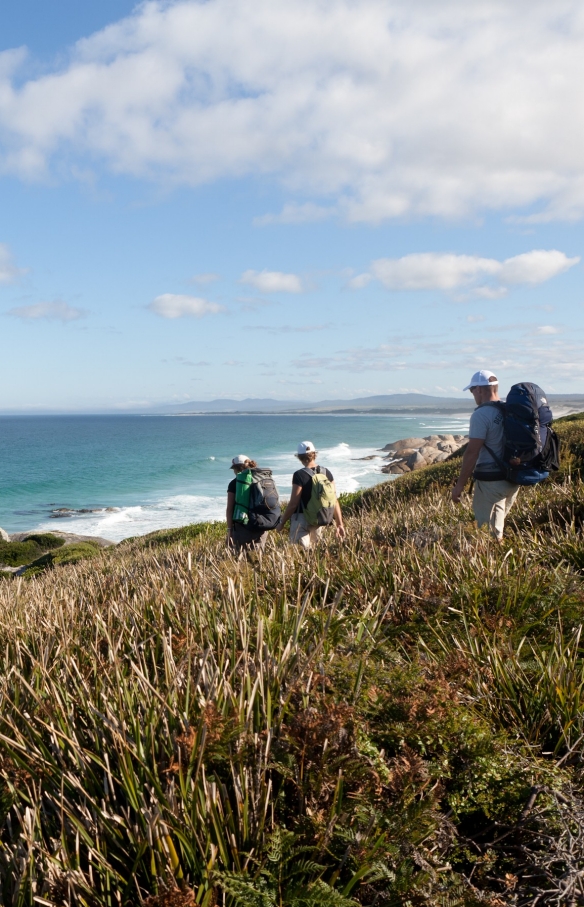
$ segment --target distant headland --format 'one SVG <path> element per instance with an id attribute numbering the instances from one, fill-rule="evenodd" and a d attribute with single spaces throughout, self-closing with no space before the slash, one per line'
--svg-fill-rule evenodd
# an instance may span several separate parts
<path id="1" fill-rule="evenodd" d="M 304 401 L 285 401 L 266 398 L 248 398 L 240 400 L 221 398 L 210 401 L 193 401 L 161 407 L 149 412 L 167 415 L 234 414 L 242 415 L 253 414 L 327 414 L 348 415 L 359 414 L 382 415 L 452 415 L 456 413 L 469 414 L 476 407 L 472 397 L 444 397 L 415 393 L 397 393 L 356 398 L 351 400 L 328 400 L 311 403 Z M 584 394 L 553 394 L 547 396 L 556 418 L 584 410 Z"/>

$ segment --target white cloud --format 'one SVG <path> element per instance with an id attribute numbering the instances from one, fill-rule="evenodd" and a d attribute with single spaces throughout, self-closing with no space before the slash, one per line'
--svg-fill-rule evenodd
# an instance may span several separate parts
<path id="1" fill-rule="evenodd" d="M 289 364 L 305 373 L 342 372 L 348 375 L 372 372 L 387 372 L 408 370 L 415 375 L 423 374 L 434 376 L 455 371 L 463 377 L 460 389 L 477 368 L 491 368 L 508 385 L 526 377 L 547 388 L 553 380 L 573 379 L 582 380 L 584 376 L 584 343 L 579 333 L 564 340 L 557 326 L 544 325 L 540 327 L 518 323 L 483 325 L 478 333 L 469 327 L 469 334 L 465 337 L 456 336 L 446 331 L 430 338 L 419 335 L 402 336 L 393 335 L 390 342 L 371 347 L 353 347 L 318 355 L 304 355 Z"/>
<path id="2" fill-rule="evenodd" d="M 352 289 L 360 289 L 366 287 L 371 281 L 373 279 L 371 274 L 367 273 L 363 273 L 358 275 L 357 275 L 349 280 L 347 285 Z"/>
<path id="3" fill-rule="evenodd" d="M 148 306 L 151 311 L 160 316 L 167 319 L 175 319 L 187 316 L 200 318 L 208 314 L 215 314 L 224 310 L 224 307 L 215 303 L 211 303 L 204 299 L 187 295 L 172 294 L 168 293 L 157 296 Z"/>
<path id="4" fill-rule="evenodd" d="M 292 201 L 277 217 L 284 222 L 321 217 L 319 199 L 352 221 L 376 222 L 393 217 L 421 215 L 459 217 L 484 209 L 499 209 L 534 220 L 581 217 L 584 212 L 584 109 L 580 98 L 584 72 L 584 5 L 573 0 L 462 1 L 359 0 L 288 0 L 287 4 L 264 0 L 182 0 L 153 2 L 139 4 L 130 16 L 75 45 L 67 61 L 42 74 L 21 50 L 0 53 L 0 169 L 30 178 L 43 178 L 53 161 L 86 170 L 87 160 L 102 161 L 111 172 L 190 185 L 248 175 L 278 179 Z"/>
<path id="5" fill-rule="evenodd" d="M 261 292 L 268 293 L 275 292 L 300 293 L 304 290 L 301 279 L 298 275 L 266 270 L 259 272 L 252 270 L 246 270 L 242 275 L 240 279 L 240 283 L 250 285 Z"/>
<path id="6" fill-rule="evenodd" d="M 580 261 L 580 256 L 569 258 L 563 253 L 556 250 L 535 250 L 510 258 L 503 262 L 499 277 L 502 282 L 517 284 L 539 284 L 571 268 Z"/>
<path id="7" fill-rule="evenodd" d="M 77 320 L 83 317 L 87 314 L 84 310 L 71 306 L 67 302 L 57 300 L 53 302 L 45 302 L 23 306 L 14 307 L 8 310 L 6 314 L 19 318 L 26 321 L 33 321 L 42 319 L 66 322 Z"/>
<path id="8" fill-rule="evenodd" d="M 312 203 L 298 204 L 294 203 L 285 204 L 280 214 L 266 214 L 253 219 L 254 226 L 262 226 L 274 224 L 290 224 L 311 223 L 320 222 L 336 214 L 335 208 L 331 207 L 326 207 Z"/>
<path id="9" fill-rule="evenodd" d="M 490 274 L 495 274 L 500 267 L 499 263 L 493 260 L 474 256 L 438 253 L 415 253 L 396 259 L 379 259 L 371 263 L 371 272 L 387 289 L 398 290 L 418 290 L 433 289 L 450 290 L 469 284 L 478 277 Z"/>
<path id="10" fill-rule="evenodd" d="M 555 335 L 561 333 L 560 328 L 550 325 L 537 326 L 536 333 L 539 335 Z"/>
<path id="11" fill-rule="evenodd" d="M 496 298 L 507 292 L 502 282 L 535 285 L 546 281 L 568 270 L 580 261 L 580 257 L 569 258 L 562 252 L 555 250 L 535 250 L 501 261 L 494 259 L 448 253 L 414 253 L 395 259 L 386 258 L 372 261 L 370 271 L 388 290 L 441 290 L 450 291 L 463 287 L 472 287 L 476 281 L 488 279 L 496 281 L 495 285 L 473 286 L 473 295 L 489 299 Z M 360 286 L 355 282 L 362 278 L 354 278 L 349 285 Z"/>
<path id="12" fill-rule="evenodd" d="M 6 244 L 0 243 L 0 285 L 7 285 L 15 282 L 25 271 L 16 267 L 9 249 Z"/>

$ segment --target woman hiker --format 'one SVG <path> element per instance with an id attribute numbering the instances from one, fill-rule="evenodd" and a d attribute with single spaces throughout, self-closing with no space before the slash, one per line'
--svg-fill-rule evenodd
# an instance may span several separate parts
<path id="1" fill-rule="evenodd" d="M 264 550 L 267 538 L 267 530 L 251 528 L 246 525 L 248 521 L 248 499 L 251 482 L 251 470 L 257 468 L 257 463 L 244 455 L 239 455 L 232 459 L 231 468 L 235 475 L 228 486 L 226 515 L 227 527 L 227 545 L 234 548 L 238 552 L 250 548 Z M 247 475 L 238 481 L 238 474 L 247 473 Z"/>
<path id="2" fill-rule="evenodd" d="M 294 473 L 292 479 L 292 494 L 278 526 L 280 532 L 284 531 L 286 522 L 290 519 L 290 541 L 297 543 L 308 549 L 323 535 L 326 526 L 334 522 L 337 536 L 341 541 L 345 536 L 345 532 L 341 510 L 337 499 L 333 476 L 329 470 L 317 465 L 317 452 L 311 440 L 299 443 L 296 455 L 303 467 Z"/>

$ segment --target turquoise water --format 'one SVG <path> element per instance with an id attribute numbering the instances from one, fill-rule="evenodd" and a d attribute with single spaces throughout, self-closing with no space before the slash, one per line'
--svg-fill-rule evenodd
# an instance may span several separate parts
<path id="1" fill-rule="evenodd" d="M 226 486 L 232 475 L 228 467 L 234 454 L 246 454 L 272 470 L 283 496 L 290 492 L 291 475 L 298 463 L 293 454 L 299 440 L 312 439 L 320 453 L 319 461 L 332 470 L 339 492 L 356 490 L 384 480 L 380 459 L 365 461 L 357 459 L 377 452 L 387 443 L 400 438 L 446 432 L 467 433 L 468 417 L 422 417 L 302 415 L 225 416 L 96 416 L 0 417 L 0 525 L 10 533 L 35 529 L 59 529 L 89 535 L 100 535 L 115 540 L 192 522 L 224 518 Z M 58 519 L 51 515 L 60 508 L 92 511 L 84 513 L 72 512 Z"/>

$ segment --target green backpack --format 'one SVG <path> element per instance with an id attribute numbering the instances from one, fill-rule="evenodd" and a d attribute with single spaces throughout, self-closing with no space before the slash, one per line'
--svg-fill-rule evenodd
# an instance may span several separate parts
<path id="1" fill-rule="evenodd" d="M 317 466 L 314 475 L 311 468 L 306 468 L 312 479 L 311 497 L 307 505 L 302 509 L 307 522 L 311 526 L 324 526 L 329 525 L 333 522 L 335 507 L 337 500 L 333 483 L 327 476 L 325 472 L 320 472 L 320 466 Z"/>
<path id="2" fill-rule="evenodd" d="M 236 475 L 236 479 L 235 502 L 233 514 L 233 521 L 247 525 L 249 521 L 251 491 L 253 482 L 253 477 L 251 469 L 247 469 Z"/>

